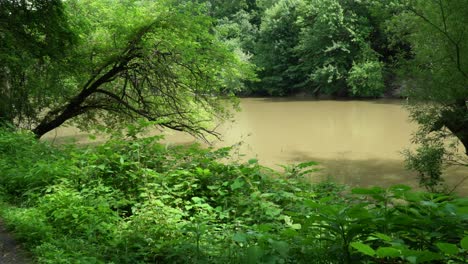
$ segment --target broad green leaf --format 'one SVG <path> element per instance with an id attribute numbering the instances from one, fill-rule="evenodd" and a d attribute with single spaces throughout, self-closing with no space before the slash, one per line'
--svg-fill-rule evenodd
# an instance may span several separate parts
<path id="1" fill-rule="evenodd" d="M 371 217 L 371 215 L 368 210 L 364 208 L 365 204 L 360 204 L 362 205 L 357 205 L 350 208 L 346 213 L 348 217 L 353 218 L 363 219 Z"/>
<path id="2" fill-rule="evenodd" d="M 373 235 L 383 240 L 388 242 L 392 241 L 392 238 L 387 235 L 380 233 L 377 233 L 373 234 Z"/>
<path id="3" fill-rule="evenodd" d="M 454 255 L 458 253 L 459 251 L 458 247 L 456 245 L 448 243 L 438 242 L 440 243 L 436 243 L 436 245 L 440 250 L 446 254 L 450 255 Z"/>
<path id="4" fill-rule="evenodd" d="M 378 257 L 382 258 L 389 257 L 393 258 L 398 257 L 401 255 L 401 252 L 397 249 L 390 247 L 379 247 L 376 252 Z"/>
<path id="5" fill-rule="evenodd" d="M 369 256 L 375 256 L 376 252 L 369 246 L 360 242 L 352 242 L 350 245 L 357 250 L 362 253 Z"/>
<path id="6" fill-rule="evenodd" d="M 298 164 L 297 167 L 300 168 L 304 168 L 312 166 L 318 165 L 318 163 L 313 161 L 309 161 L 311 162 L 303 162 Z"/>
<path id="7" fill-rule="evenodd" d="M 258 260 L 261 258 L 264 253 L 263 249 L 259 246 L 252 246 L 248 248 L 246 253 L 246 257 L 245 262 L 251 264 L 249 263 L 255 264 L 253 263 L 258 263 Z"/>
<path id="8" fill-rule="evenodd" d="M 245 183 L 241 180 L 239 178 L 235 180 L 234 183 L 232 183 L 230 187 L 231 187 L 232 190 L 235 190 L 241 188 Z"/>
<path id="9" fill-rule="evenodd" d="M 374 187 L 370 188 L 353 188 L 352 191 L 353 194 L 372 195 L 381 194 L 386 191 L 385 190 L 379 187 Z"/>
<path id="10" fill-rule="evenodd" d="M 202 198 L 198 197 L 192 197 L 192 199 L 191 197 L 192 201 L 198 204 L 205 202 L 204 201 Z"/>
<path id="11" fill-rule="evenodd" d="M 417 257 L 415 256 L 408 256 L 410 257 L 406 257 L 406 259 L 409 263 L 416 264 L 417 262 Z"/>
<path id="12" fill-rule="evenodd" d="M 313 200 L 305 200 L 304 203 L 305 206 L 309 207 L 314 209 L 322 207 L 322 205 Z"/>
<path id="13" fill-rule="evenodd" d="M 293 224 L 292 219 L 291 221 L 291 217 L 287 216 L 284 216 L 284 222 L 285 222 L 287 226 L 292 227 L 290 228 L 298 230 L 301 229 L 301 224 Z"/>
<path id="14" fill-rule="evenodd" d="M 462 248 L 466 250 L 468 250 L 468 236 L 465 236 L 461 241 L 460 243 Z"/>
<path id="15" fill-rule="evenodd" d="M 301 224 L 295 223 L 297 224 L 292 224 L 290 227 L 293 229 L 297 230 L 301 229 Z"/>
<path id="16" fill-rule="evenodd" d="M 440 254 L 433 252 L 432 252 L 428 250 L 421 251 L 417 258 L 418 263 L 430 263 L 435 260 L 439 260 L 444 259 L 444 256 Z"/>
<path id="17" fill-rule="evenodd" d="M 252 165 L 253 164 L 257 164 L 258 163 L 258 159 L 250 159 L 249 158 L 248 163 Z"/>
<path id="18" fill-rule="evenodd" d="M 243 233 L 236 233 L 232 238 L 233 241 L 240 243 L 245 243 L 247 242 L 247 238 L 245 234 Z"/>
<path id="19" fill-rule="evenodd" d="M 288 256 L 289 247 L 288 243 L 287 243 L 283 241 L 272 241 L 270 242 L 273 248 L 280 253 L 281 256 L 286 257 Z"/>
<path id="20" fill-rule="evenodd" d="M 257 226 L 257 230 L 261 232 L 268 232 L 273 229 L 273 225 L 271 224 L 262 224 Z"/>

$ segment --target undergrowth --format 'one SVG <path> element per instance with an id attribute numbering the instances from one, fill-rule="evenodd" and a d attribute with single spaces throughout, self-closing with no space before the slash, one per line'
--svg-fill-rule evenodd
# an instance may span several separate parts
<path id="1" fill-rule="evenodd" d="M 377 187 L 348 190 L 334 183 L 310 184 L 301 178 L 315 166 L 313 162 L 286 166 L 283 174 L 261 166 L 253 159 L 245 163 L 225 162 L 230 154 L 230 148 L 214 150 L 191 146 L 168 147 L 158 143 L 158 137 L 129 140 L 113 139 L 101 145 L 89 147 L 62 146 L 58 148 L 36 140 L 30 134 L 0 130 L 0 215 L 8 226 L 36 257 L 39 263 L 425 263 L 466 263 L 468 248 L 468 205 L 467 198 L 412 191 L 408 186 L 396 186 L 386 189 Z"/>

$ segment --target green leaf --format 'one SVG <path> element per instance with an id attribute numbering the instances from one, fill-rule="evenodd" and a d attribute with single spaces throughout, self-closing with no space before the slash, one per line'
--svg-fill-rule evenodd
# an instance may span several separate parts
<path id="1" fill-rule="evenodd" d="M 252 165 L 253 164 L 257 164 L 258 163 L 258 159 L 250 159 L 249 158 L 248 163 Z"/>
<path id="2" fill-rule="evenodd" d="M 283 241 L 272 241 L 270 242 L 272 246 L 281 256 L 286 257 L 288 256 L 289 247 L 288 243 L 287 243 Z"/>
<path id="3" fill-rule="evenodd" d="M 245 263 L 258 263 L 258 260 L 262 257 L 264 253 L 263 249 L 259 246 L 251 246 L 253 247 L 249 247 L 246 252 L 246 256 Z"/>
<path id="4" fill-rule="evenodd" d="M 440 243 L 436 243 L 436 245 L 440 250 L 446 254 L 450 255 L 454 255 L 458 253 L 459 251 L 458 247 L 454 244 L 439 242 Z"/>
<path id="5" fill-rule="evenodd" d="M 266 233 L 267 232 L 268 232 L 273 229 L 273 225 L 271 224 L 262 224 L 258 226 L 257 229 L 258 231 Z"/>
<path id="6" fill-rule="evenodd" d="M 405 259 L 410 263 L 416 264 L 417 262 L 417 257 L 415 256 L 410 256 Z"/>
<path id="7" fill-rule="evenodd" d="M 247 242 L 247 238 L 245 234 L 243 233 L 236 233 L 232 238 L 233 241 L 240 243 L 245 243 Z"/>
<path id="8" fill-rule="evenodd" d="M 301 229 L 301 224 L 295 223 L 297 224 L 292 224 L 290 227 L 293 229 L 297 230 Z"/>
<path id="9" fill-rule="evenodd" d="M 381 239 L 382 240 L 389 242 L 392 241 L 392 238 L 387 235 L 380 233 L 375 233 L 374 236 L 376 236 L 376 237 Z"/>
<path id="10" fill-rule="evenodd" d="M 210 175 L 210 171 L 209 169 L 205 169 L 198 167 L 196 169 L 196 174 L 200 175 L 201 176 L 206 176 Z"/>
<path id="11" fill-rule="evenodd" d="M 360 242 L 353 242 L 349 245 L 357 250 L 362 253 L 369 256 L 375 256 L 376 252 L 369 246 Z"/>
<path id="12" fill-rule="evenodd" d="M 242 182 L 238 177 L 231 186 L 230 186 L 232 190 L 235 190 L 241 188 L 244 184 L 243 180 Z"/>
<path id="13" fill-rule="evenodd" d="M 300 168 L 304 168 L 312 166 L 318 165 L 318 163 L 313 161 L 309 161 L 311 162 L 303 162 L 298 164 L 297 167 Z"/>
<path id="14" fill-rule="evenodd" d="M 191 200 L 197 204 L 203 203 L 204 201 L 202 198 L 198 197 L 192 197 Z"/>
<path id="15" fill-rule="evenodd" d="M 421 251 L 417 258 L 417 262 L 420 263 L 431 262 L 435 260 L 440 260 L 444 259 L 444 256 L 440 254 L 433 252 L 432 252 L 428 250 Z"/>
<path id="16" fill-rule="evenodd" d="M 390 247 L 379 247 L 376 252 L 378 257 L 383 258 L 388 257 L 392 258 L 399 257 L 401 254 L 401 252 L 397 249 Z"/>
<path id="17" fill-rule="evenodd" d="M 468 250 L 468 236 L 465 236 L 460 242 L 461 246 L 463 249 Z"/>
<path id="18" fill-rule="evenodd" d="M 380 194 L 384 192 L 385 190 L 379 187 L 374 187 L 370 188 L 356 188 L 352 189 L 352 193 L 354 194 L 371 195 Z"/>

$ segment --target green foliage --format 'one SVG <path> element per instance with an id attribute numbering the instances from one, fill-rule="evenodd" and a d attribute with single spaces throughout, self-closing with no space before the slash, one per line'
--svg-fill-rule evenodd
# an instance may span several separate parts
<path id="1" fill-rule="evenodd" d="M 378 187 L 348 190 L 329 182 L 313 185 L 302 181 L 303 176 L 314 170 L 315 163 L 311 162 L 285 166 L 285 174 L 260 166 L 255 158 L 245 163 L 228 162 L 230 148 L 213 150 L 192 146 L 167 147 L 157 143 L 158 137 L 128 141 L 113 139 L 106 143 L 92 147 L 63 146 L 57 149 L 35 140 L 31 134 L 2 131 L 0 149 L 0 192 L 2 200 L 0 214 L 7 224 L 35 255 L 40 263 L 295 263 L 339 263 L 374 262 L 397 263 L 404 261 L 411 263 L 438 261 L 445 263 L 463 261 L 467 253 L 468 204 L 466 199 L 428 193 L 418 193 L 405 186 L 395 186 L 386 190 Z"/>
<path id="2" fill-rule="evenodd" d="M 50 60 L 60 61 L 66 53 L 65 51 L 76 43 L 77 38 L 66 18 L 65 8 L 62 1 L 56 0 L 9 1 L 4 0 L 0 2 L 0 112 L 0 121 L 15 122 L 28 122 L 31 116 L 37 113 L 36 105 L 40 103 L 48 104 L 50 102 L 48 96 L 57 83 L 56 76 L 44 75 L 45 71 L 53 71 L 53 65 L 49 65 Z M 49 85 L 47 90 L 40 88 L 46 81 Z M 26 78 L 33 74 L 35 78 Z"/>
<path id="3" fill-rule="evenodd" d="M 296 90 L 296 85 L 301 82 L 302 77 L 295 67 L 299 62 L 300 58 L 296 53 L 294 49 L 298 45 L 300 28 L 296 22 L 301 8 L 304 3 L 302 0 L 281 0 L 266 10 L 263 17 L 259 32 L 259 39 L 256 46 L 254 61 L 261 70 L 259 74 L 261 79 L 260 88 L 260 93 L 265 92 L 269 95 L 281 96 L 289 94 Z"/>
<path id="4" fill-rule="evenodd" d="M 407 152 L 408 162 L 410 167 L 417 170 L 421 176 L 421 182 L 431 188 L 441 181 L 441 168 L 446 165 L 455 165 L 468 166 L 468 108 L 466 103 L 468 99 L 468 34 L 466 30 L 468 11 L 466 1 L 455 0 L 453 1 L 410 1 L 403 9 L 393 22 L 392 28 L 397 35 L 410 43 L 412 48 L 412 57 L 402 63 L 402 75 L 405 79 L 405 92 L 409 99 L 411 119 L 419 125 L 419 131 L 415 134 L 414 141 L 422 144 L 415 153 Z M 460 143 L 466 149 L 462 155 L 457 149 Z M 454 136 L 458 141 L 452 144 Z"/>
<path id="5" fill-rule="evenodd" d="M 406 164 L 408 168 L 416 171 L 419 173 L 419 177 L 420 185 L 425 187 L 429 190 L 433 192 L 440 190 L 439 185 L 443 182 L 442 175 L 443 165 L 443 161 L 445 154 L 445 149 L 442 143 L 435 143 L 431 144 L 426 142 L 417 148 L 416 152 L 414 153 L 407 151 L 406 154 Z"/>
<path id="6" fill-rule="evenodd" d="M 406 37 L 412 46 L 413 58 L 405 65 L 404 69 L 410 80 L 406 92 L 411 99 L 436 102 L 445 106 L 452 104 L 459 99 L 468 99 L 468 93 L 466 88 L 468 80 L 467 72 L 468 54 L 468 34 L 465 30 L 468 20 L 468 8 L 464 0 L 444 1 L 412 1 L 412 2 L 400 16 L 396 17 L 400 22 L 394 25 L 400 30 L 402 37 Z"/>
<path id="7" fill-rule="evenodd" d="M 365 1 L 321 0 L 273 1 L 264 12 L 262 16 L 260 27 L 252 61 L 261 69 L 259 76 L 261 80 L 260 84 L 251 86 L 252 93 L 280 96 L 301 92 L 318 95 L 323 94 L 362 97 L 381 97 L 387 88 L 384 84 L 384 79 L 391 77 L 391 69 L 384 75 L 383 68 L 390 69 L 400 45 L 401 41 L 392 46 L 392 40 L 385 28 L 385 23 L 393 14 L 390 7 L 383 7 L 376 3 Z"/>
<path id="8" fill-rule="evenodd" d="M 8 94 L 0 98 L 9 101 L 5 105 L 15 110 L 7 121 L 14 122 L 16 126 L 31 129 L 38 137 L 70 120 L 82 128 L 89 128 L 97 124 L 115 128 L 139 118 L 156 121 L 157 125 L 188 132 L 202 137 L 210 132 L 210 122 L 215 117 L 224 118 L 228 116 L 227 103 L 236 104 L 233 93 L 241 88 L 241 81 L 255 77 L 249 62 L 213 34 L 213 20 L 206 15 L 206 7 L 189 1 L 93 1 L 51 1 L 58 6 L 41 10 L 41 17 L 37 17 L 40 28 L 44 27 L 41 19 L 48 17 L 54 18 L 55 11 L 61 13 L 59 19 L 70 28 L 71 35 L 75 37 L 73 45 L 62 45 L 59 49 L 63 50 L 59 57 L 46 54 L 26 64 L 2 65 L 0 77 L 1 92 Z M 61 38 L 61 31 L 52 29 L 51 33 L 38 30 L 36 39 Z M 10 106 L 10 101 L 19 99 L 26 107 Z M 12 50 L 6 50 L 7 57 L 22 57 Z M 19 38 L 20 32 L 12 31 L 11 36 Z M 19 24 L 28 17 L 18 16 Z M 7 93 L 21 93 L 14 98 Z M 220 97 L 231 99 L 221 102 Z M 18 72 L 20 76 L 8 74 Z"/>
<path id="9" fill-rule="evenodd" d="M 374 18 L 369 6 L 366 2 L 354 1 L 326 0 L 312 0 L 306 2 L 305 8 L 299 22 L 301 26 L 301 36 L 297 51 L 301 56 L 303 63 L 299 66 L 304 74 L 309 76 L 308 87 L 318 93 L 345 95 L 349 93 L 352 96 L 381 96 L 384 89 L 381 64 L 378 59 L 379 55 L 374 49 L 386 43 L 373 42 L 373 38 L 380 30 L 378 24 L 373 23 Z"/>
<path id="10" fill-rule="evenodd" d="M 348 73 L 347 83 L 351 89 L 351 93 L 355 96 L 364 97 L 379 97 L 383 95 L 385 88 L 383 80 L 382 69 L 382 63 L 375 61 L 368 61 L 361 63 L 354 63 L 351 69 Z"/>

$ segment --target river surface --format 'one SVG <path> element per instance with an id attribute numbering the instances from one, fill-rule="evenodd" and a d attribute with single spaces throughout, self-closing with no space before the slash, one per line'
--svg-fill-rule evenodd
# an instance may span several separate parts
<path id="1" fill-rule="evenodd" d="M 401 183 L 416 187 L 418 183 L 416 174 L 405 169 L 402 151 L 411 146 L 411 137 L 417 126 L 408 121 L 408 113 L 403 107 L 404 101 L 396 100 L 347 101 L 299 99 L 245 98 L 240 100 L 242 111 L 235 113 L 232 121 L 227 121 L 218 128 L 224 141 L 213 143 L 215 147 L 228 146 L 242 142 L 235 152 L 244 154 L 241 159 L 257 158 L 261 164 L 279 169 L 281 164 L 289 164 L 313 160 L 320 163 L 321 172 L 311 176 L 311 180 L 316 181 L 331 179 L 338 182 L 356 186 L 388 186 Z M 468 168 L 452 168 L 446 172 L 446 183 L 451 186 L 459 185 L 456 192 L 468 196 L 468 180 L 459 184 L 468 174 Z M 47 134 L 44 138 L 58 142 L 71 138 L 81 142 L 87 142 L 89 137 L 73 128 L 60 128 Z M 196 141 L 192 137 L 180 133 L 166 132 L 166 144 L 184 144 Z"/>

